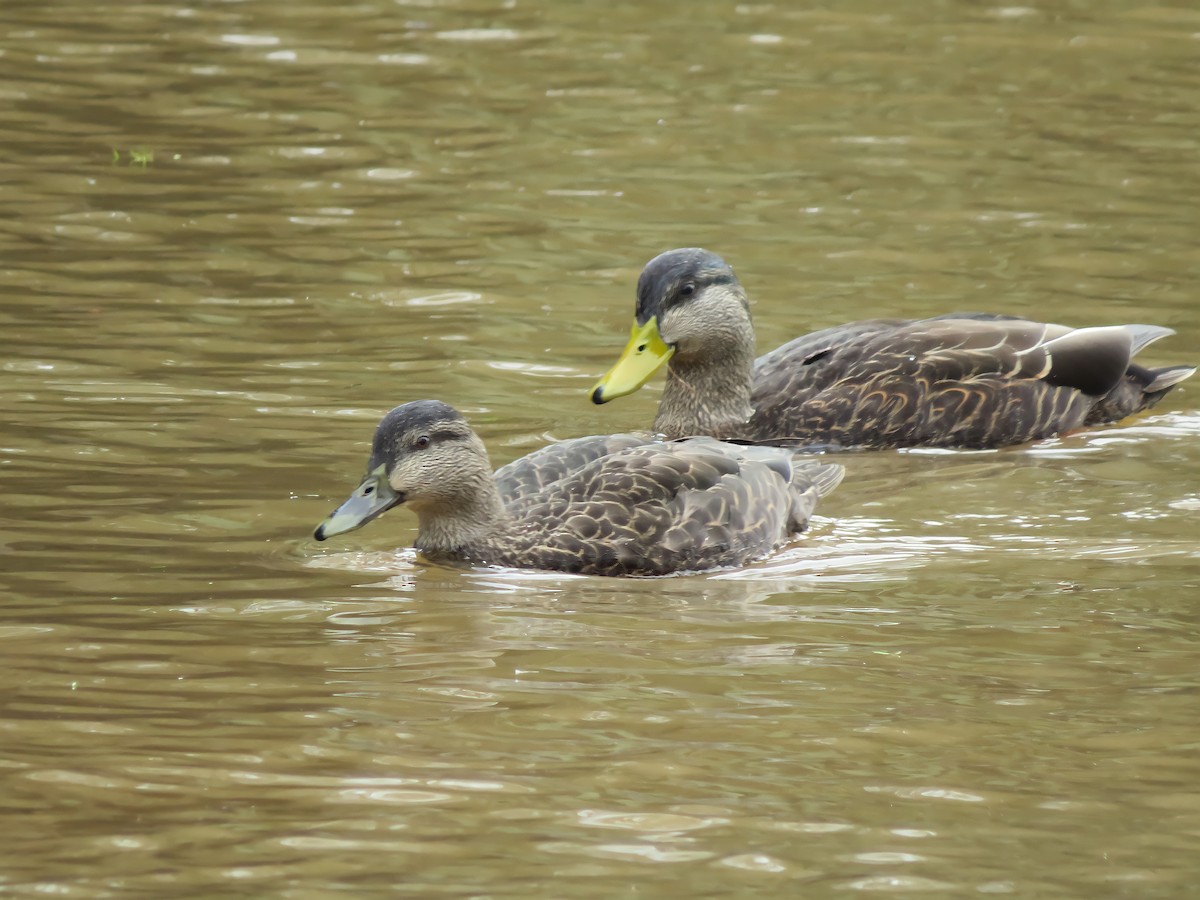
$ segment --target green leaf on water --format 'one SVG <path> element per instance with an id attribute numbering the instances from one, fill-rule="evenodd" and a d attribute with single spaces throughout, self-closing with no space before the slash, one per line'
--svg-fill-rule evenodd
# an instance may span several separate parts
<path id="1" fill-rule="evenodd" d="M 154 162 L 154 150 L 146 148 L 132 148 L 128 151 L 129 163 L 130 166 L 139 166 L 144 168 Z M 121 160 L 121 151 L 114 147 L 112 151 L 113 156 L 112 161 L 114 165 L 120 164 Z"/>

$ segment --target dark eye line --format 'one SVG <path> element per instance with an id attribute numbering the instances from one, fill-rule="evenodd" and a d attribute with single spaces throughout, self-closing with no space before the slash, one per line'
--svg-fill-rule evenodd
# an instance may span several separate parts
<path id="1" fill-rule="evenodd" d="M 460 439 L 464 436 L 456 432 L 447 430 L 448 431 L 439 431 L 426 434 L 421 434 L 412 441 L 412 446 L 416 449 L 424 449 L 435 443 L 441 443 L 447 441 Z"/>

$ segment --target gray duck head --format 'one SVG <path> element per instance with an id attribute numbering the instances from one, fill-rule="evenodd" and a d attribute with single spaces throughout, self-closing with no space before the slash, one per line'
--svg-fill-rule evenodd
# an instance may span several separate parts
<path id="1" fill-rule="evenodd" d="M 646 264 L 638 280 L 635 316 L 630 338 L 617 363 L 593 388 L 591 396 L 594 403 L 601 404 L 636 391 L 660 368 L 675 356 L 681 363 L 714 355 L 713 348 L 729 342 L 746 341 L 753 345 L 753 334 L 746 296 L 732 268 L 719 255 L 700 248 L 680 248 L 662 253 Z"/>
<path id="2" fill-rule="evenodd" d="M 434 400 L 420 400 L 398 406 L 386 414 L 376 428 L 366 474 L 351 496 L 316 528 L 314 536 L 318 541 L 359 528 L 393 507 L 407 503 L 417 509 L 452 504 L 477 490 L 479 471 L 490 477 L 490 465 L 482 444 L 461 414 L 445 403 Z"/>

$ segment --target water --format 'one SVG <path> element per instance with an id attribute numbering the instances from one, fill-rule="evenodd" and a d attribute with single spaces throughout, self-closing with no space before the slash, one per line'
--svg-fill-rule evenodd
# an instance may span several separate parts
<path id="1" fill-rule="evenodd" d="M 466 412 L 500 465 L 552 439 L 648 425 L 658 388 L 597 408 L 586 391 L 624 345 L 640 265 L 669 246 L 706 245 L 734 263 L 753 301 L 762 350 L 804 331 L 860 317 L 985 309 L 1081 324 L 1150 321 L 1180 332 L 1146 352 L 1156 365 L 1197 361 L 1198 12 L 1122 2 L 1044 7 L 846 2 L 809 10 L 774 4 L 248 3 L 6 4 L 0 114 L 7 136 L 0 234 L 3 438 L 0 762 L 0 890 L 19 896 L 260 896 L 664 897 L 1014 894 L 1023 897 L 1188 897 L 1200 873 L 1196 594 L 1200 579 L 1200 419 L 1193 382 L 1136 422 L 1004 452 L 858 454 L 806 538 L 756 567 L 701 577 L 631 581 L 426 567 L 406 549 L 415 529 L 402 509 L 328 547 L 310 541 L 311 529 L 358 479 L 377 416 L 405 400 L 436 396 Z"/>

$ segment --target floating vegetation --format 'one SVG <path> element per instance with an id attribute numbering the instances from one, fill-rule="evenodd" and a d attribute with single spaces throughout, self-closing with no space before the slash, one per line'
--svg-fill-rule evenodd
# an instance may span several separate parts
<path id="1" fill-rule="evenodd" d="M 128 166 L 138 166 L 144 168 L 150 165 L 154 160 L 154 154 L 153 150 L 141 148 L 127 150 Z M 114 165 L 119 165 L 122 161 L 122 156 L 121 151 L 114 147 L 112 150 L 112 161 Z"/>

